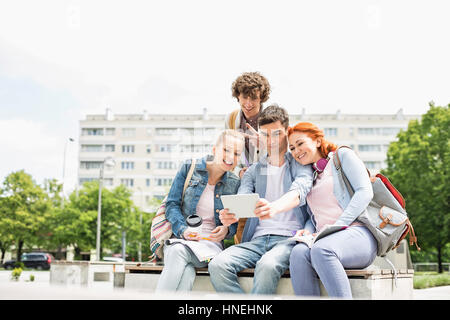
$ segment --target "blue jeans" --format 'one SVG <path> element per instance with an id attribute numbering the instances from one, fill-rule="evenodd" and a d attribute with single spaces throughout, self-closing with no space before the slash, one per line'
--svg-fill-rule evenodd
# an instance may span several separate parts
<path id="1" fill-rule="evenodd" d="M 362 226 L 354 226 L 332 234 L 319 240 L 313 245 L 311 249 L 302 243 L 298 243 L 292 250 L 290 260 L 290 275 L 294 291 L 296 295 L 312 296 L 320 296 L 320 281 L 322 282 L 329 296 L 350 299 L 352 298 L 352 294 L 349 281 L 344 268 L 355 269 L 361 269 L 370 265 L 375 260 L 377 249 L 377 243 L 375 239 L 367 228 Z"/>
<path id="2" fill-rule="evenodd" d="M 167 291 L 188 291 L 192 290 L 196 274 L 195 268 L 206 267 L 208 263 L 204 262 L 200 262 L 190 249 L 189 249 L 184 245 L 180 243 L 164 247 L 164 267 L 158 281 L 156 292 Z"/>
<path id="3" fill-rule="evenodd" d="M 286 240 L 290 237 L 271 235 L 265 235 L 256 238 L 250 241 L 229 247 L 211 260 L 208 267 L 211 281 L 217 292 L 245 293 L 239 284 L 237 273 L 246 268 L 255 268 L 254 274 L 253 287 L 251 293 L 258 294 L 275 294 L 280 277 L 289 268 L 289 256 L 295 242 L 291 240 Z"/>

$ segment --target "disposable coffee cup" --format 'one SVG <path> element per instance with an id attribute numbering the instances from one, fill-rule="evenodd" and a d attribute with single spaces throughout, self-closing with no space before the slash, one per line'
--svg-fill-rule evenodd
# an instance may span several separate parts
<path id="1" fill-rule="evenodd" d="M 187 216 L 186 222 L 188 226 L 188 231 L 192 233 L 196 233 L 199 236 L 202 231 L 202 219 L 200 216 L 196 215 L 192 215 L 188 217 Z"/>

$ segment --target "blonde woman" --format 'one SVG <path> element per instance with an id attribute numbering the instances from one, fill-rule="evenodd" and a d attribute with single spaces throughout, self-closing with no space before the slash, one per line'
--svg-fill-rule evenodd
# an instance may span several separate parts
<path id="1" fill-rule="evenodd" d="M 237 224 L 223 226 L 219 218 L 219 211 L 224 208 L 219 196 L 230 194 L 236 194 L 240 184 L 240 180 L 232 171 L 239 161 L 244 145 L 244 136 L 235 130 L 225 130 L 219 137 L 212 149 L 212 154 L 197 160 L 194 171 L 183 198 L 182 197 L 184 183 L 192 161 L 187 161 L 183 164 L 175 177 L 167 198 L 166 207 L 166 216 L 171 224 L 174 236 L 189 241 L 197 241 L 202 245 L 209 245 L 213 244 L 223 251 L 223 239 L 232 238 L 236 231 Z M 157 286 L 157 291 L 164 291 L 191 290 L 195 279 L 195 267 L 205 267 L 209 264 L 205 261 L 200 261 L 187 246 L 180 243 L 166 246 L 164 252 L 164 258 L 165 264 Z M 186 222 L 188 216 L 197 215 L 203 218 L 202 235 L 190 231 Z M 202 239 L 206 235 L 209 240 Z"/>

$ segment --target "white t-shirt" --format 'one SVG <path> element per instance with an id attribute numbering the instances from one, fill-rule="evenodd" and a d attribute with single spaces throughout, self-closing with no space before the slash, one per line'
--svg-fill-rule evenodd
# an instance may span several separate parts
<path id="1" fill-rule="evenodd" d="M 214 209 L 214 197 L 215 185 L 207 184 L 197 204 L 196 212 L 202 219 L 202 226 L 201 237 L 208 237 L 212 231 L 216 228 Z M 223 249 L 221 242 L 217 242 L 205 240 L 200 240 L 199 243 L 204 243 L 209 246 L 213 244 Z"/>
<path id="2" fill-rule="evenodd" d="M 202 219 L 202 234 L 206 236 L 210 234 L 212 230 L 216 228 L 214 213 L 214 197 L 215 185 L 207 184 L 199 200 L 196 208 L 196 212 Z"/>
<path id="3" fill-rule="evenodd" d="M 260 220 L 258 225 L 252 238 L 253 239 L 257 237 L 269 234 L 287 236 L 292 236 L 292 232 L 302 228 L 301 227 L 292 209 L 288 211 L 277 214 L 272 218 L 263 220 Z M 281 167 L 273 166 L 268 163 L 267 172 L 267 182 L 265 199 L 271 202 L 277 200 L 284 195 L 283 185 L 283 180 L 286 168 L 286 162 Z"/>

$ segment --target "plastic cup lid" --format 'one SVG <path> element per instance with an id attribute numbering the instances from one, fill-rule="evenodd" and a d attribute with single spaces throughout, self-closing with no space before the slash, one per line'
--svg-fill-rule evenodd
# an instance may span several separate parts
<path id="1" fill-rule="evenodd" d="M 190 215 L 192 216 L 188 216 L 186 220 L 188 226 L 193 227 L 197 227 L 201 225 L 202 223 L 202 218 L 200 216 L 196 215 Z"/>

